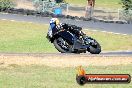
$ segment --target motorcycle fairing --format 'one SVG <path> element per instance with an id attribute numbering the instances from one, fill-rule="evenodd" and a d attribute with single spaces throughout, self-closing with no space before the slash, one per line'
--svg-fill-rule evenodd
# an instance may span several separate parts
<path id="1" fill-rule="evenodd" d="M 73 47 L 72 51 L 78 50 L 76 51 L 78 52 L 85 52 L 86 50 L 89 46 L 89 45 L 82 46 L 82 42 L 78 40 L 78 38 L 74 35 L 71 33 L 67 31 L 62 31 L 57 34 L 57 35 L 62 37 L 63 38 L 72 45 L 73 45 Z"/>
<path id="2" fill-rule="evenodd" d="M 75 41 L 74 42 L 74 46 L 73 47 L 74 51 L 77 51 L 79 53 L 85 52 L 86 50 L 89 46 L 90 45 L 84 45 L 83 47 L 82 43 L 83 45 L 82 41 L 76 38 L 74 39 Z"/>
<path id="3" fill-rule="evenodd" d="M 51 39 L 53 36 L 57 31 L 56 25 L 53 23 L 51 23 L 49 27 L 48 34 L 48 35 Z"/>
<path id="4" fill-rule="evenodd" d="M 66 41 L 72 45 L 74 44 L 74 35 L 71 33 L 67 31 L 60 31 L 62 32 L 58 32 L 55 36 L 56 37 L 60 36 L 66 40 Z"/>

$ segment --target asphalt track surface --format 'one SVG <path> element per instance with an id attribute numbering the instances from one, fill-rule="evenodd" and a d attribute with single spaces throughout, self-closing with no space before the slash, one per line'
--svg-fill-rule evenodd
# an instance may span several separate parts
<path id="1" fill-rule="evenodd" d="M 125 24 L 109 23 L 100 22 L 88 21 L 80 21 L 68 19 L 60 19 L 62 23 L 67 23 L 79 26 L 85 29 L 90 29 L 88 28 L 95 30 L 105 32 L 109 32 L 117 34 L 119 34 L 132 35 L 132 24 Z M 52 18 L 48 17 L 42 17 L 26 16 L 20 15 L 6 14 L 0 13 L 0 19 L 5 19 L 9 20 L 22 21 L 37 23 L 44 24 L 49 24 L 49 20 Z"/>
<path id="2" fill-rule="evenodd" d="M 61 19 L 60 18 L 61 22 L 68 23 L 72 24 L 77 25 L 84 28 L 91 28 L 95 29 L 99 31 L 111 32 L 117 34 L 119 34 L 132 35 L 132 24 L 123 24 L 107 23 L 100 22 L 86 21 L 79 21 L 67 19 Z M 0 13 L 0 19 L 3 20 L 21 21 L 28 22 L 36 23 L 45 24 L 49 24 L 49 20 L 52 18 L 46 17 L 42 17 L 26 16 L 20 15 L 10 14 L 6 14 Z M 92 56 L 90 55 L 95 56 L 132 56 L 132 51 L 120 51 L 114 52 L 110 51 L 112 52 L 102 52 L 102 53 L 98 55 L 86 54 L 81 54 L 79 55 L 88 56 Z M 44 54 L 40 53 L 42 54 L 26 53 L 21 53 L 23 54 L 17 53 L 0 53 L 0 55 L 37 55 L 41 56 L 46 55 L 55 55 L 53 54 Z M 73 55 L 71 54 L 66 54 L 56 53 L 56 55 Z"/>
<path id="3" fill-rule="evenodd" d="M 115 52 L 111 51 L 107 51 L 109 52 L 101 52 L 100 54 L 96 54 L 84 53 L 79 54 L 71 53 L 0 53 L 0 56 L 33 56 L 37 57 L 52 56 L 63 56 L 67 55 L 70 56 L 74 56 L 74 55 L 79 57 L 83 56 L 84 57 L 92 57 L 90 56 L 95 57 L 120 57 L 118 56 L 123 57 L 132 57 L 132 51 L 113 51 Z"/>

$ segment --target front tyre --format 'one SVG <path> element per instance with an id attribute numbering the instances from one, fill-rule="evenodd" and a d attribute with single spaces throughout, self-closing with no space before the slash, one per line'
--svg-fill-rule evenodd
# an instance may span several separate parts
<path id="1" fill-rule="evenodd" d="M 90 46 L 88 49 L 88 51 L 92 54 L 99 54 L 101 51 L 101 47 L 99 43 L 94 39 L 92 40 L 95 41 L 89 44 Z"/>
<path id="2" fill-rule="evenodd" d="M 59 52 L 64 53 L 72 53 L 72 45 L 71 45 L 64 39 L 60 37 L 58 38 L 56 38 L 53 43 L 55 47 Z"/>

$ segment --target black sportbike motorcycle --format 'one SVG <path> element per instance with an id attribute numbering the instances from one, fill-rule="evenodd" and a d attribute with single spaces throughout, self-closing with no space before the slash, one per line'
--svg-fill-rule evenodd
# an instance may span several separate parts
<path id="1" fill-rule="evenodd" d="M 90 52 L 92 54 L 99 54 L 101 51 L 101 47 L 99 43 L 94 39 L 88 36 L 82 32 L 82 28 L 80 27 L 78 27 L 74 25 L 66 24 L 62 24 L 58 29 L 56 25 L 56 28 L 54 28 L 50 27 L 47 34 L 47 39 L 52 43 L 53 43 L 55 47 L 59 52 L 64 53 L 86 53 L 86 51 Z"/>

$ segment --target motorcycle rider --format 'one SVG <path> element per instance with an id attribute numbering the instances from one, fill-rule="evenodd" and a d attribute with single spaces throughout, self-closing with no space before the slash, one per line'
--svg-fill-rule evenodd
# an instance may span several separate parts
<path id="1" fill-rule="evenodd" d="M 52 34 L 56 33 L 58 30 L 63 29 L 67 30 L 75 34 L 77 37 L 84 36 L 85 35 L 81 30 L 83 29 L 81 27 L 77 27 L 77 26 L 64 23 L 60 23 L 60 22 L 58 18 L 52 18 L 50 21 L 50 27 L 48 33 L 50 36 L 51 38 L 52 36 Z"/>
<path id="2" fill-rule="evenodd" d="M 63 53 L 68 52 L 78 53 L 81 52 L 85 52 L 87 51 L 93 54 L 97 54 L 101 52 L 101 48 L 97 41 L 94 39 L 88 36 L 82 32 L 82 28 L 74 25 L 72 25 L 65 23 L 60 23 L 58 18 L 53 18 L 50 20 L 50 24 L 47 36 L 47 40 L 48 38 L 50 42 L 54 44 L 55 47 L 58 51 Z M 71 42 L 71 43 L 68 42 L 72 41 Z M 62 40 L 64 41 L 61 41 Z"/>
<path id="3" fill-rule="evenodd" d="M 57 18 L 52 18 L 50 21 L 50 27 L 48 33 L 49 37 L 48 35 L 47 38 L 52 37 L 54 34 L 55 33 L 61 29 L 67 30 L 71 32 L 77 36 L 79 40 L 80 39 L 81 39 L 83 44 L 88 44 L 94 42 L 88 39 L 91 37 L 85 36 L 87 35 L 82 32 L 82 30 L 81 32 L 82 28 L 75 25 L 68 24 L 64 23 L 60 23 L 59 19 Z M 89 41 L 86 41 L 87 40 Z"/>

